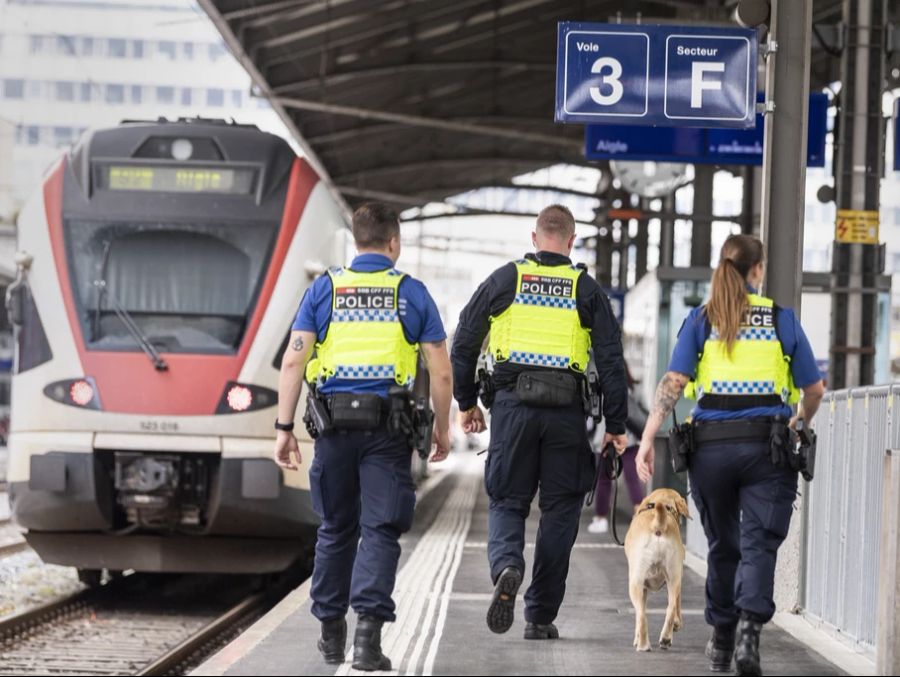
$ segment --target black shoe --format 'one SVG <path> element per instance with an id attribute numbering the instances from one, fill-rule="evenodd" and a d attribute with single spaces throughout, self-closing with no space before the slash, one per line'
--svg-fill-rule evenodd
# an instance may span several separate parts
<path id="1" fill-rule="evenodd" d="M 510 566 L 502 571 L 496 582 L 492 600 L 487 613 L 487 625 L 492 632 L 500 634 L 507 632 L 513 623 L 514 615 L 515 598 L 522 581 L 522 575 L 518 570 Z"/>
<path id="2" fill-rule="evenodd" d="M 719 626 L 713 628 L 713 633 L 706 646 L 705 654 L 710 659 L 709 668 L 711 672 L 730 672 L 732 668 L 732 661 L 735 645 L 735 626 Z"/>
<path id="3" fill-rule="evenodd" d="M 367 671 L 391 671 L 391 661 L 381 652 L 381 631 L 383 623 L 382 619 L 370 616 L 360 616 L 356 628 L 354 640 L 354 651 L 352 669 Z"/>
<path id="4" fill-rule="evenodd" d="M 737 644 L 734 655 L 737 675 L 762 675 L 759 652 L 759 641 L 762 624 L 752 620 L 742 618 L 737 627 Z"/>
<path id="5" fill-rule="evenodd" d="M 340 618 L 321 622 L 321 636 L 318 642 L 318 649 L 328 664 L 339 664 L 343 663 L 346 652 L 347 626 L 345 618 Z"/>
<path id="6" fill-rule="evenodd" d="M 529 640 L 542 640 L 559 639 L 559 633 L 557 627 L 553 624 L 538 624 L 527 622 L 524 633 L 524 639 Z"/>

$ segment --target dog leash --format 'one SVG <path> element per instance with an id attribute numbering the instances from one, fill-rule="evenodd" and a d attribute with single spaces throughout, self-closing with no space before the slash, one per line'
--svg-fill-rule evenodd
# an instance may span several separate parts
<path id="1" fill-rule="evenodd" d="M 597 470 L 595 474 L 594 488 L 592 488 L 591 498 L 593 501 L 593 495 L 600 472 L 602 471 L 605 478 L 612 481 L 614 485 L 613 492 L 613 502 L 611 512 L 613 538 L 620 547 L 625 545 L 619 538 L 617 532 L 617 522 L 616 517 L 618 497 L 618 480 L 623 470 L 623 463 L 621 458 L 616 452 L 614 445 L 610 442 L 604 448 L 600 455 L 600 459 L 597 465 Z"/>

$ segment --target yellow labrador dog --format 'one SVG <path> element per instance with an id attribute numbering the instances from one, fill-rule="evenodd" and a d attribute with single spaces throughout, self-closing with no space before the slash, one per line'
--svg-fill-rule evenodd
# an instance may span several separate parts
<path id="1" fill-rule="evenodd" d="M 690 518 L 686 501 L 678 492 L 670 489 L 656 489 L 637 506 L 625 540 L 625 551 L 629 567 L 629 592 L 636 614 L 634 645 L 638 651 L 650 651 L 646 610 L 648 591 L 659 591 L 663 585 L 667 584 L 668 604 L 665 621 L 659 639 L 659 646 L 664 649 L 671 647 L 673 632 L 682 628 L 681 599 L 682 576 L 685 552 L 680 533 L 680 516 Z"/>

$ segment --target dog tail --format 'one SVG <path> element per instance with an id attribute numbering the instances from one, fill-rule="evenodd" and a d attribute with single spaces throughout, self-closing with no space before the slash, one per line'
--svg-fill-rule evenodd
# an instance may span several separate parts
<path id="1" fill-rule="evenodd" d="M 666 507 L 661 503 L 655 504 L 654 518 L 650 528 L 658 535 L 666 530 Z"/>

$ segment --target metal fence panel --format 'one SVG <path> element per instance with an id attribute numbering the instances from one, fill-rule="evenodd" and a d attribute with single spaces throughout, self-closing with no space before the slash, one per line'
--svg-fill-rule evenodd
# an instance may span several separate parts
<path id="1" fill-rule="evenodd" d="M 881 515 L 883 461 L 885 450 L 897 443 L 896 437 L 900 432 L 896 423 L 900 386 L 880 386 L 827 393 L 814 426 L 819 436 L 816 480 L 805 486 L 808 493 L 806 504 L 807 522 L 803 600 L 805 611 L 840 631 L 843 635 L 867 647 L 874 647 Z"/>

